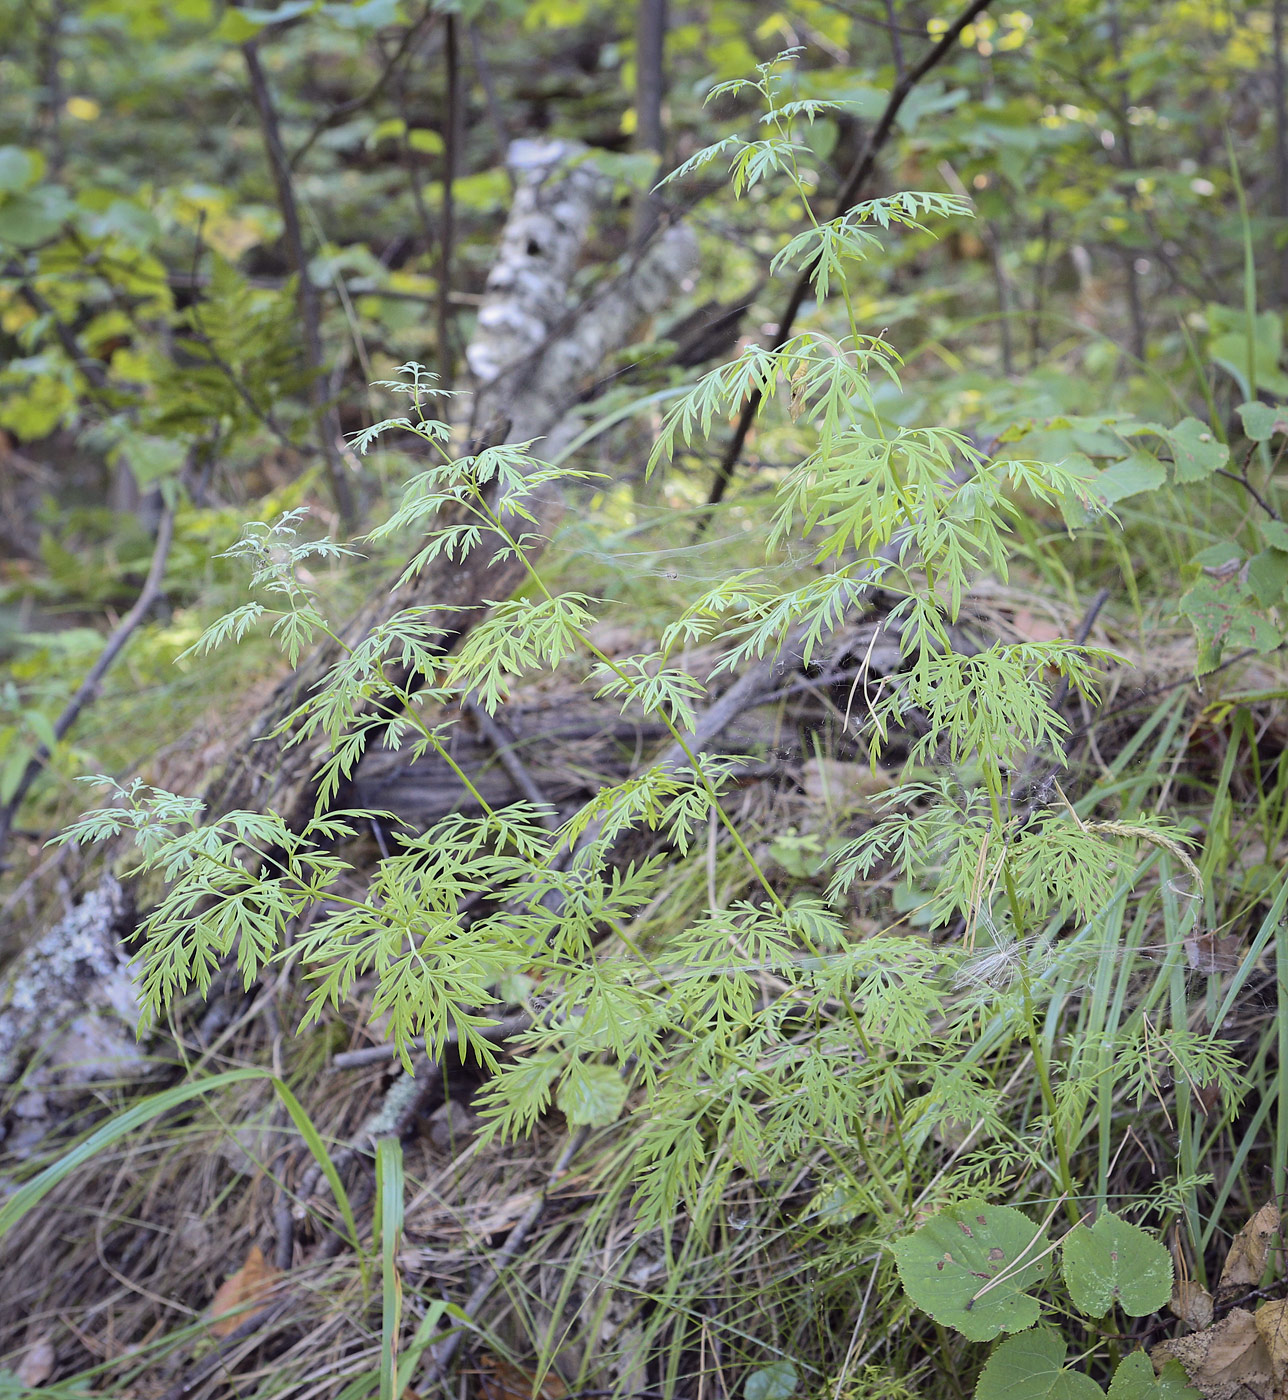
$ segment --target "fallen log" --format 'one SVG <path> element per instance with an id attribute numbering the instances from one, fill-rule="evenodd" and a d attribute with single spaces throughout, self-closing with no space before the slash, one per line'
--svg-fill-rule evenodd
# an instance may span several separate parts
<path id="1" fill-rule="evenodd" d="M 558 429 L 605 357 L 639 337 L 647 320 L 666 306 L 696 263 L 696 241 L 683 227 L 669 228 L 615 274 L 588 303 L 575 304 L 570 283 L 596 208 L 611 193 L 611 182 L 583 162 L 584 148 L 567 142 L 516 142 L 509 156 L 518 188 L 468 353 L 475 379 L 473 448 L 544 438 Z M 288 720 L 354 646 L 404 608 L 427 608 L 446 652 L 485 615 L 491 601 L 509 596 L 524 575 L 517 560 L 495 561 L 490 543 L 454 560 L 440 559 L 405 582 L 379 591 L 360 611 L 282 680 L 201 793 L 208 820 L 234 810 L 275 811 L 295 830 L 311 817 L 316 795 L 315 775 L 328 751 L 324 737 L 292 744 L 299 731 Z M 6 970 L 7 1000 L 0 1000 L 0 1084 L 14 1081 L 44 1041 L 57 1047 L 55 1031 L 85 1001 L 83 970 L 68 960 L 50 961 L 45 954 L 50 938 L 57 944 L 60 925 L 39 932 Z M 119 849 L 100 848 L 94 866 L 104 872 L 67 914 L 68 920 L 95 920 L 100 909 L 116 906 L 120 888 L 113 869 Z M 129 961 L 119 945 L 136 923 L 115 918 L 101 920 L 103 945 L 122 968 Z M 540 533 L 548 537 L 563 507 L 558 497 L 547 491 L 532 498 Z M 39 978 L 45 1012 L 35 1017 L 20 1014 L 14 991 Z M 419 677 L 392 663 L 385 670 L 392 687 L 417 688 Z"/>
<path id="2" fill-rule="evenodd" d="M 580 161 L 584 148 L 565 142 L 515 142 L 510 157 L 519 185 L 466 359 L 477 379 L 471 425 L 473 448 L 546 439 L 535 451 L 545 455 L 576 432 L 576 422 L 561 427 L 584 384 L 608 355 L 634 340 L 649 317 L 665 307 L 696 262 L 696 242 L 681 226 L 666 230 L 580 311 L 570 306 L 570 283 L 597 199 L 603 199 L 609 184 Z M 202 794 L 209 816 L 237 809 L 274 810 L 295 828 L 313 812 L 315 774 L 326 756 L 324 741 L 290 744 L 296 731 L 283 725 L 350 649 L 405 608 L 430 608 L 426 623 L 440 630 L 439 648 L 448 652 L 485 615 L 490 601 L 508 597 L 524 577 L 523 564 L 515 559 L 494 560 L 489 542 L 454 560 L 442 556 L 407 581 L 377 595 L 339 632 L 341 644 L 328 640 L 278 686 L 247 736 Z M 558 493 L 541 489 L 527 502 L 538 523 L 522 527 L 531 535 L 548 537 L 563 510 Z M 386 673 L 394 687 L 416 687 L 419 678 L 401 667 L 389 666 Z"/>

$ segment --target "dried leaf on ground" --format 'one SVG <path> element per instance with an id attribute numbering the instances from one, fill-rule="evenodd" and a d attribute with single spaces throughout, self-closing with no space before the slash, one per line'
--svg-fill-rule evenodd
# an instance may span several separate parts
<path id="1" fill-rule="evenodd" d="M 1288 1375 L 1288 1300 L 1275 1300 L 1263 1304 L 1255 1313 L 1256 1327 L 1269 1356 L 1276 1385 L 1276 1395 L 1281 1394 Z"/>
<path id="2" fill-rule="evenodd" d="M 42 1385 L 52 1374 L 55 1364 L 55 1352 L 51 1340 L 46 1336 L 37 1340 L 25 1353 L 15 1372 L 17 1378 L 25 1388 L 34 1389 Z"/>
<path id="3" fill-rule="evenodd" d="M 225 1280 L 216 1293 L 209 1310 L 212 1321 L 211 1332 L 218 1337 L 229 1336 L 246 1318 L 248 1308 L 264 1300 L 272 1291 L 279 1277 L 279 1271 L 269 1266 L 259 1246 L 253 1244 L 242 1266 Z"/>
<path id="4" fill-rule="evenodd" d="M 1235 1238 L 1227 1255 L 1218 1286 L 1222 1290 L 1244 1287 L 1257 1287 L 1265 1270 L 1271 1245 L 1280 1230 L 1281 1216 L 1278 1206 L 1272 1201 L 1262 1206 Z"/>
<path id="5" fill-rule="evenodd" d="M 1192 1330 L 1201 1330 L 1210 1326 L 1214 1315 L 1213 1297 L 1203 1286 L 1192 1280 L 1176 1280 L 1168 1308 Z"/>
<path id="6" fill-rule="evenodd" d="M 1210 931 L 1193 935 L 1185 940 L 1187 959 L 1191 968 L 1205 973 L 1230 972 L 1236 971 L 1240 966 L 1246 951 L 1245 941 L 1239 936 L 1220 937 Z"/>
<path id="7" fill-rule="evenodd" d="M 534 1392 L 538 1400 L 565 1400 L 568 1390 L 558 1376 L 551 1372 L 546 1375 L 539 1388 L 534 1391 L 535 1378 L 524 1370 L 485 1352 L 476 1358 L 477 1394 L 484 1400 L 533 1400 Z"/>
<path id="8" fill-rule="evenodd" d="M 1248 1400 L 1255 1395 L 1269 1400 L 1273 1393 L 1273 1367 L 1271 1358 L 1252 1313 L 1237 1307 L 1213 1327 L 1157 1345 L 1150 1353 L 1150 1359 L 1159 1372 L 1169 1359 L 1179 1361 L 1190 1381 L 1207 1400 Z"/>

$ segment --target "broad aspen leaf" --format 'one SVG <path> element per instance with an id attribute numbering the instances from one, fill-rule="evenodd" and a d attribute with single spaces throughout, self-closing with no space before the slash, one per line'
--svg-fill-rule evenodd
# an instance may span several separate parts
<path id="1" fill-rule="evenodd" d="M 1086 1314 L 1100 1318 L 1117 1304 L 1130 1316 L 1141 1317 L 1163 1308 L 1171 1297 L 1173 1276 L 1171 1257 L 1165 1247 L 1146 1231 L 1111 1213 L 1104 1213 L 1092 1226 L 1078 1225 L 1065 1236 L 1062 1247 L 1063 1274 L 1075 1307 Z"/>
<path id="2" fill-rule="evenodd" d="M 1095 1381 L 1086 1375 L 1065 1368 L 1066 1346 L 1064 1339 L 1048 1328 L 1033 1328 L 1000 1343 L 993 1352 L 980 1375 L 975 1394 L 977 1400 L 1103 1400 L 1103 1393 Z"/>
<path id="3" fill-rule="evenodd" d="M 1027 1292 L 1045 1279 L 1050 1269 L 1050 1254 L 1036 1225 L 1019 1210 L 972 1200 L 939 1212 L 913 1234 L 892 1245 L 901 1282 L 912 1301 L 940 1322 L 955 1328 L 971 1341 L 989 1341 L 1003 1332 L 1017 1332 L 1037 1322 L 1040 1304 Z"/>

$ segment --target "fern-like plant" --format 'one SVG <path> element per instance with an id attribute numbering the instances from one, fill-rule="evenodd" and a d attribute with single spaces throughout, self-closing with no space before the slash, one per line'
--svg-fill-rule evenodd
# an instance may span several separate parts
<path id="1" fill-rule="evenodd" d="M 1078 1217 L 1078 1154 L 1093 1124 L 1087 1105 L 1138 1065 L 1141 1093 L 1158 1080 L 1160 1061 L 1239 1091 L 1229 1052 L 1183 1025 L 1131 1022 L 1112 1045 L 1068 1047 L 1044 1011 L 1051 992 L 1100 958 L 1099 915 L 1129 893 L 1143 857 L 1188 865 L 1181 838 L 1158 823 L 1084 820 L 1067 802 L 1021 805 L 1013 779 L 1028 755 L 1059 765 L 1066 722 L 1050 702 L 1058 677 L 1089 697 L 1105 653 L 1063 640 L 962 649 L 955 625 L 976 576 L 1006 576 L 1011 525 L 1027 500 L 1059 503 L 1084 495 L 1082 478 L 1059 462 L 993 459 L 959 431 L 884 422 L 873 379 L 898 380 L 897 351 L 859 325 L 848 279 L 886 236 L 970 212 L 955 196 L 906 192 L 868 201 L 829 222 L 812 214 L 798 126 L 827 104 L 786 101 L 781 62 L 757 70 L 766 135 L 709 146 L 673 176 L 729 155 L 735 194 L 773 177 L 794 187 L 808 220 L 774 265 L 809 271 L 819 302 L 841 306 L 840 331 L 811 326 L 774 351 L 755 346 L 702 378 L 668 413 L 652 461 L 706 434 L 755 390 L 788 413 L 809 449 L 776 487 L 765 561 L 693 598 L 644 655 L 611 658 L 593 641 L 604 600 L 550 589 L 536 559 L 532 492 L 582 475 L 541 461 L 528 443 L 452 460 L 447 427 L 426 415 L 422 372 L 408 365 L 393 386 L 410 394 L 410 412 L 361 434 L 359 449 L 393 429 L 414 435 L 434 457 L 372 540 L 420 537 L 407 573 L 480 550 L 519 562 L 529 581 L 446 655 L 424 609 L 401 612 L 352 649 L 286 724 L 330 743 L 313 821 L 296 833 L 273 813 L 233 812 L 205 824 L 196 803 L 137 784 L 114 790 L 114 805 L 81 818 L 63 840 L 133 833 L 141 869 L 163 873 L 168 891 L 141 928 L 143 992 L 151 1015 L 234 956 L 248 984 L 288 952 L 285 933 L 306 907 L 328 908 L 288 948 L 311 987 L 309 1018 L 344 1003 L 359 978 L 375 977 L 373 1005 L 407 1064 L 414 1035 L 438 1055 L 447 1035 L 493 1072 L 484 1100 L 490 1133 L 523 1134 L 554 1103 L 571 1124 L 609 1125 L 628 1112 L 641 1217 L 664 1223 L 681 1201 L 699 1223 L 733 1172 L 771 1177 L 809 1152 L 831 1166 L 815 1202 L 885 1239 L 906 1229 L 918 1209 L 1001 1189 L 1007 1176 L 1045 1184 Z M 771 877 L 721 799 L 739 760 L 696 750 L 687 737 L 714 678 L 790 644 L 807 664 L 828 652 L 836 628 L 875 583 L 894 602 L 884 625 L 898 638 L 904 665 L 853 713 L 873 762 L 896 729 L 911 737 L 905 779 L 884 799 L 881 819 L 834 851 L 826 894 L 802 893 Z M 444 736 L 454 705 L 466 698 L 495 713 L 514 673 L 569 667 L 599 694 L 648 711 L 670 732 L 680 762 L 659 762 L 602 791 L 561 825 L 527 803 L 494 809 L 456 766 Z M 333 844 L 370 814 L 329 808 L 363 751 L 374 742 L 440 755 L 478 804 L 398 842 L 357 896 Z M 336 636 L 298 564 L 329 544 L 299 543 L 291 519 L 250 527 L 233 552 L 251 558 L 262 598 L 213 625 L 198 647 L 236 640 L 249 626 L 270 624 L 292 658 L 316 635 Z M 714 829 L 745 868 L 743 898 L 708 908 L 663 944 L 651 942 L 643 915 L 668 863 Z M 938 941 L 897 922 L 876 937 L 855 934 L 855 884 L 888 869 L 923 889 L 931 929 L 959 928 Z M 540 982 L 541 1015 L 504 1058 L 480 1032 L 497 987 L 521 971 Z M 1012 1055 L 1037 1078 L 1042 1110 L 1018 1123 L 997 1067 Z M 962 1122 L 978 1150 L 929 1173 L 917 1165 Z M 676 658 L 696 641 L 723 648 L 711 676 L 690 675 Z M 626 833 L 647 829 L 661 854 L 624 866 L 616 853 Z M 805 545 L 810 557 L 785 588 L 781 560 Z"/>

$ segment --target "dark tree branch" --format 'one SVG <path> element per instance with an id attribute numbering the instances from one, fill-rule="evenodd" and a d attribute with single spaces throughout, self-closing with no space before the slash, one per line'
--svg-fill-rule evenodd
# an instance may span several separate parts
<path id="1" fill-rule="evenodd" d="M 838 198 L 834 217 L 839 218 L 847 212 L 870 177 L 878 155 L 890 137 L 897 116 L 907 98 L 919 82 L 949 54 L 965 26 L 989 6 L 992 0 L 973 0 L 917 65 L 896 82 L 887 105 L 850 172 Z M 722 499 L 730 481 L 761 400 L 760 391 L 754 391 L 745 402 L 733 437 L 719 465 L 708 504 L 714 506 Z M 800 275 L 779 323 L 773 348 L 780 349 L 786 342 L 811 285 L 812 266 Z M 699 527 L 704 527 L 707 517 L 701 517 Z"/>
<path id="2" fill-rule="evenodd" d="M 135 603 L 113 631 L 102 651 L 78 688 L 52 726 L 55 740 L 60 741 L 70 729 L 87 703 L 93 699 L 105 674 L 159 595 L 172 541 L 175 513 L 173 506 L 166 506 L 161 516 L 149 572 Z M 29 761 L 13 794 L 0 810 L 0 853 L 2 853 L 18 810 L 33 783 L 50 759 L 52 751 L 42 742 Z"/>
<path id="3" fill-rule="evenodd" d="M 335 412 L 329 403 L 323 376 L 324 362 L 320 325 L 320 299 L 310 276 L 291 170 L 282 139 L 278 116 L 258 53 L 257 38 L 241 45 L 283 221 L 284 237 L 288 253 L 297 277 L 297 298 L 303 336 L 305 361 L 310 374 L 310 391 L 334 503 L 347 530 L 356 524 L 356 511 L 343 460 L 338 449 L 339 427 Z"/>
<path id="4" fill-rule="evenodd" d="M 921 80 L 946 58 L 957 43 L 962 30 L 991 4 L 992 0 L 972 0 L 921 60 L 896 82 L 886 106 L 849 173 L 837 200 L 834 218 L 842 217 L 857 201 L 859 194 L 871 176 L 877 157 L 892 133 L 895 121 L 905 101 Z M 754 390 L 745 401 L 734 433 L 717 468 L 717 472 L 708 500 L 708 507 L 714 507 L 722 500 L 733 475 L 761 401 L 760 391 Z M 811 286 L 812 265 L 800 275 L 778 325 L 772 349 L 779 350 L 786 343 Z M 709 511 L 698 519 L 697 533 L 701 534 L 710 518 Z"/>
<path id="5" fill-rule="evenodd" d="M 290 169 L 295 171 L 320 137 L 328 131 L 379 99 L 391 82 L 399 68 L 426 26 L 437 17 L 437 11 L 428 6 L 420 17 L 407 27 L 393 54 L 388 59 L 380 74 L 366 92 L 338 105 L 316 122 L 313 129 L 290 158 Z"/>
<path id="6" fill-rule="evenodd" d="M 902 78 L 905 67 L 900 28 L 897 23 L 894 0 L 885 0 L 885 6 L 887 21 L 887 27 L 890 38 L 896 81 Z"/>
<path id="7" fill-rule="evenodd" d="M 442 210 L 439 238 L 437 309 L 438 388 L 446 393 L 451 391 L 454 375 L 455 354 L 452 339 L 453 326 L 450 296 L 453 268 L 455 229 L 454 184 L 458 169 L 463 125 L 460 72 L 459 17 L 450 11 L 445 17 L 446 110 L 443 133 Z"/>

